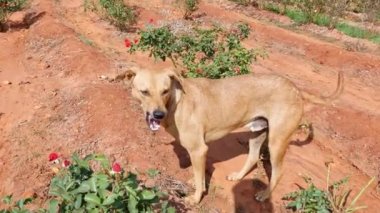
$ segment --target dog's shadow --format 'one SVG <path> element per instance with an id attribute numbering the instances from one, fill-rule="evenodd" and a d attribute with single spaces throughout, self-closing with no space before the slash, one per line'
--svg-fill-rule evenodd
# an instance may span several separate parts
<path id="1" fill-rule="evenodd" d="M 229 160 L 243 154 L 247 154 L 249 149 L 248 144 L 249 139 L 258 136 L 251 132 L 233 132 L 219 140 L 211 142 L 207 144 L 209 148 L 207 158 L 207 172 L 211 177 L 215 169 L 213 164 Z M 181 168 L 186 168 L 192 165 L 187 151 L 178 143 L 179 142 L 174 141 L 171 144 L 173 145 L 173 149 L 177 156 L 179 160 L 179 164 Z M 313 138 L 313 133 L 312 128 L 310 132 L 306 139 L 302 140 L 297 139 L 290 141 L 290 145 L 301 146 L 307 145 L 312 142 Z M 264 159 L 269 159 L 269 154 L 267 144 L 267 140 L 261 148 L 260 152 Z M 236 171 L 238 170 L 244 165 L 237 165 Z"/>
<path id="2" fill-rule="evenodd" d="M 252 213 L 250 212 L 259 213 L 270 213 L 274 212 L 274 208 L 272 203 L 269 199 L 263 202 L 257 201 L 254 197 L 255 194 L 260 191 L 265 189 L 268 186 L 259 179 L 244 179 L 236 183 L 232 190 L 234 199 L 234 207 L 235 213 Z"/>
<path id="3" fill-rule="evenodd" d="M 240 155 L 248 153 L 248 143 L 249 139 L 257 136 L 251 132 L 234 132 L 222 138 L 208 144 L 209 148 L 207 158 L 207 163 L 206 180 L 208 185 L 213 173 L 215 169 L 214 164 L 220 162 L 227 161 Z M 262 202 L 255 201 L 254 195 L 258 192 L 266 188 L 266 184 L 258 179 L 244 179 L 244 180 L 237 182 L 233 189 L 235 208 L 235 212 L 273 212 L 273 206 L 270 201 Z M 172 143 L 174 151 L 179 159 L 180 168 L 186 168 L 191 166 L 190 158 L 186 150 L 177 142 L 173 141 Z M 270 155 L 268 150 L 267 141 L 261 146 L 260 154 L 263 158 L 263 164 L 266 175 L 269 181 L 271 174 Z M 298 139 L 290 141 L 290 145 L 303 146 L 312 142 L 313 138 L 313 131 L 311 131 L 307 138 L 303 140 Z M 242 168 L 243 164 L 241 165 L 236 165 L 235 171 L 238 171 Z M 257 164 L 253 169 L 257 169 Z"/>

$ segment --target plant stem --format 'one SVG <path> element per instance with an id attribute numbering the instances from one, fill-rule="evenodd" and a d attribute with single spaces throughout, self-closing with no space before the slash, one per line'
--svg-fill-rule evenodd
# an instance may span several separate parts
<path id="1" fill-rule="evenodd" d="M 353 200 L 349 206 L 348 210 L 351 209 L 355 209 L 354 206 L 357 201 L 362 195 L 366 189 L 370 186 L 375 179 L 375 177 L 372 177 L 370 181 L 368 182 L 366 186 L 363 187 Z"/>

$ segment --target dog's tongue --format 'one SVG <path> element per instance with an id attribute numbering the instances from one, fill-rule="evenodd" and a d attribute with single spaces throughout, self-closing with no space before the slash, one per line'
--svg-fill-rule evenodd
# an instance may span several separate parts
<path id="1" fill-rule="evenodd" d="M 153 118 L 150 118 L 149 121 L 149 126 L 152 131 L 156 131 L 159 130 L 160 126 L 160 121 Z"/>

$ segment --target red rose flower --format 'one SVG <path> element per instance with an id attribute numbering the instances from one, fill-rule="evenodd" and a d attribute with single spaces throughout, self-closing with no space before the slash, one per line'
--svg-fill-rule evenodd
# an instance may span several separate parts
<path id="1" fill-rule="evenodd" d="M 64 160 L 62 164 L 63 167 L 66 168 L 70 166 L 71 162 L 68 160 Z"/>
<path id="2" fill-rule="evenodd" d="M 125 45 L 127 48 L 131 47 L 131 43 L 129 39 L 125 39 L 124 41 Z"/>
<path id="3" fill-rule="evenodd" d="M 49 154 L 49 161 L 51 162 L 52 161 L 56 161 L 59 157 L 58 153 L 54 152 L 53 152 Z"/>
<path id="4" fill-rule="evenodd" d="M 122 169 L 120 165 L 120 164 L 115 162 L 114 164 L 113 162 L 112 168 L 112 172 L 117 173 L 121 173 Z"/>
<path id="5" fill-rule="evenodd" d="M 138 39 L 134 39 L 134 43 L 136 44 L 140 41 Z"/>

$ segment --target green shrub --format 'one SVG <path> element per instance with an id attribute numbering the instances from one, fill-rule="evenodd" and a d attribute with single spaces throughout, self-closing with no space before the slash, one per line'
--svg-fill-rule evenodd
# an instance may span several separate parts
<path id="1" fill-rule="evenodd" d="M 282 199 L 292 201 L 287 204 L 286 208 L 290 209 L 294 211 L 307 212 L 330 212 L 331 204 L 328 198 L 327 192 L 317 188 L 311 181 L 309 178 L 304 178 L 305 182 L 309 185 L 306 189 L 302 189 L 288 194 L 283 197 Z"/>
<path id="2" fill-rule="evenodd" d="M 359 38 L 366 38 L 367 34 L 368 35 L 367 31 L 361 28 L 344 23 L 339 23 L 338 25 L 337 23 L 336 29 L 337 29 L 347 35 L 352 37 Z"/>
<path id="3" fill-rule="evenodd" d="M 155 188 L 148 188 L 139 182 L 136 175 L 130 172 L 125 173 L 119 164 L 115 163 L 112 166 L 108 160 L 104 155 L 88 155 L 81 159 L 77 154 L 73 154 L 71 159 L 72 163 L 66 160 L 62 162 L 63 164 L 62 168 L 54 167 L 56 174 L 51 180 L 49 192 L 50 197 L 47 209 L 40 209 L 37 211 L 42 213 L 89 212 L 97 212 L 101 213 L 110 212 L 154 212 L 159 209 L 162 212 L 174 213 L 175 209 L 169 206 L 167 201 L 161 201 L 163 194 Z M 27 202 L 31 202 L 30 198 L 18 201 L 16 204 L 5 210 L 0 210 L 1 213 L 6 213 L 31 212 L 23 207 Z M 57 153 L 52 153 L 49 157 L 51 161 L 56 161 L 60 164 Z M 6 196 L 7 203 L 11 202 L 10 196 Z"/>
<path id="4" fill-rule="evenodd" d="M 18 11 L 22 9 L 25 5 L 26 4 L 26 0 L 0 0 L 0 32 L 4 31 L 6 30 L 3 25 L 4 25 L 10 13 Z"/>
<path id="5" fill-rule="evenodd" d="M 5 196 L 2 200 L 2 203 L 7 206 L 9 206 L 5 209 L 0 209 L 0 213 L 24 213 L 31 212 L 25 206 L 33 201 L 33 198 L 31 198 L 21 199 L 17 201 L 13 201 L 13 196 L 11 195 L 7 195 L 9 196 Z"/>
<path id="6" fill-rule="evenodd" d="M 26 0 L 0 0 L 0 10 L 3 10 L 7 12 L 15 12 L 20 10 L 25 6 L 26 2 Z"/>
<path id="7" fill-rule="evenodd" d="M 275 13 L 279 14 L 281 13 L 281 9 L 280 8 L 277 4 L 269 2 L 269 3 L 264 4 L 264 9 Z"/>
<path id="8" fill-rule="evenodd" d="M 308 19 L 304 12 L 300 11 L 301 10 L 290 9 L 286 9 L 285 14 L 287 16 L 291 19 L 296 23 L 299 24 L 303 24 L 308 23 Z"/>
<path id="9" fill-rule="evenodd" d="M 240 5 L 247 6 L 253 3 L 253 0 L 230 0 Z"/>
<path id="10" fill-rule="evenodd" d="M 314 17 L 312 22 L 320 26 L 330 27 L 331 25 L 331 18 L 328 16 L 324 14 L 316 14 Z"/>
<path id="11" fill-rule="evenodd" d="M 131 173 L 125 173 L 122 171 L 118 171 L 116 164 L 112 165 L 116 168 L 111 169 L 111 165 L 104 155 L 89 155 L 82 159 L 78 157 L 75 153 L 72 157 L 73 163 L 66 169 L 62 170 L 52 179 L 50 187 L 49 194 L 53 196 L 53 200 L 50 202 L 55 202 L 56 207 L 59 212 L 87 211 L 90 212 L 153 212 L 154 204 L 159 203 L 161 194 L 155 189 L 150 189 L 146 188 L 139 183 L 135 174 Z M 93 164 L 98 164 L 100 168 L 97 172 L 90 166 Z"/>
<path id="12" fill-rule="evenodd" d="M 180 35 L 174 35 L 168 26 L 157 28 L 148 27 L 147 29 L 140 32 L 139 44 L 133 44 L 129 51 L 131 53 L 138 51 L 149 51 L 151 56 L 156 59 L 160 59 L 164 61 L 168 58 L 173 62 L 174 66 L 180 66 L 184 69 L 186 77 L 205 77 L 214 79 L 243 74 L 250 73 L 250 64 L 259 56 L 264 56 L 265 54 L 256 49 L 247 49 L 241 45 L 241 40 L 247 38 L 250 30 L 248 24 L 239 24 L 232 31 L 227 31 L 217 27 L 209 29 L 201 29 L 197 28 L 191 33 Z"/>
<path id="13" fill-rule="evenodd" d="M 186 19 L 190 19 L 192 14 L 198 9 L 199 1 L 200 0 L 184 0 L 185 9 L 185 13 L 184 18 Z"/>
<path id="14" fill-rule="evenodd" d="M 130 29 L 130 26 L 136 23 L 137 19 L 137 15 L 134 9 L 129 6 L 125 4 L 123 0 L 84 0 L 85 11 L 89 9 L 94 10 L 115 26 L 120 30 L 126 30 Z"/>
<path id="15" fill-rule="evenodd" d="M 336 25 L 336 29 L 351 37 L 358 38 L 367 39 L 375 43 L 380 43 L 380 34 L 375 32 L 372 32 L 368 30 L 355 26 L 350 25 L 346 23 L 341 22 Z"/>
<path id="16" fill-rule="evenodd" d="M 314 21 L 316 15 L 325 13 L 326 9 L 326 4 L 327 6 L 328 2 L 324 0 L 295 0 L 295 4 L 304 14 L 308 23 L 310 23 Z"/>
<path id="17" fill-rule="evenodd" d="M 304 179 L 308 186 L 306 189 L 300 187 L 300 190 L 290 193 L 284 196 L 283 200 L 291 201 L 287 204 L 286 208 L 298 212 L 313 212 L 328 213 L 332 212 L 351 213 L 356 211 L 362 209 L 366 208 L 366 206 L 356 206 L 357 200 L 361 197 L 364 192 L 375 179 L 374 177 L 367 183 L 353 199 L 349 205 L 348 202 L 348 198 L 352 190 L 347 188 L 348 181 L 349 179 L 347 177 L 335 182 L 330 185 L 330 166 L 327 162 L 327 178 L 326 189 L 320 189 L 315 186 L 310 178 L 304 176 Z"/>

